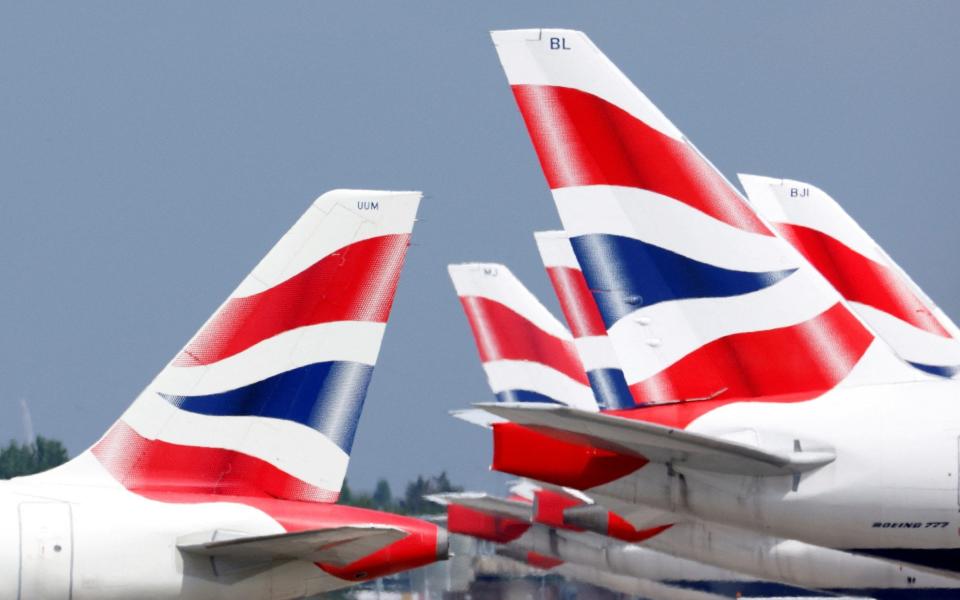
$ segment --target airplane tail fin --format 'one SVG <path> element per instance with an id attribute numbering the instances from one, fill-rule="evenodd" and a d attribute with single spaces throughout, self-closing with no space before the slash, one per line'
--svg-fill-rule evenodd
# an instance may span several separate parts
<path id="1" fill-rule="evenodd" d="M 640 90 L 579 31 L 549 29 L 492 32 L 493 41 L 532 140 L 566 232 L 620 361 L 633 396 L 643 404 L 719 398 L 799 398 L 819 395 L 837 386 L 917 378 L 847 308 L 838 293 L 758 216 L 738 192 Z"/>
<path id="2" fill-rule="evenodd" d="M 576 351 L 571 334 L 529 290 L 504 265 L 485 263 L 449 265 L 448 270 L 468 320 L 492 391 L 499 402 L 523 402 L 554 403 L 589 410 L 596 410 L 596 403 L 591 392 L 588 379 Z"/>
<path id="3" fill-rule="evenodd" d="M 936 375 L 952 377 L 960 373 L 960 334 L 957 327 L 921 289 L 835 200 L 817 187 L 804 182 L 740 174 L 739 178 L 753 206 L 777 229 L 778 233 L 803 255 L 838 291 L 847 301 L 850 307 L 902 358 L 921 370 Z"/>
<path id="4" fill-rule="evenodd" d="M 320 196 L 89 452 L 124 486 L 139 493 L 256 496 L 332 503 L 339 495 L 368 384 L 379 350 L 421 196 L 419 192 L 335 190 Z"/>
<path id="5" fill-rule="evenodd" d="M 574 336 L 578 354 L 585 368 L 595 397 L 601 409 L 624 409 L 634 406 L 634 401 L 614 349 L 607 336 L 603 320 L 595 303 L 566 233 L 562 231 L 535 232 L 535 239 L 544 265 L 559 301 L 566 320 Z"/>

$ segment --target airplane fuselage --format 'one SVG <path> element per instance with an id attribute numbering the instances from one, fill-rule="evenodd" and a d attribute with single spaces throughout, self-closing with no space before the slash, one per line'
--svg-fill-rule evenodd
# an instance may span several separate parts
<path id="1" fill-rule="evenodd" d="M 960 460 L 960 386 L 956 382 L 927 382 L 836 389 L 815 400 L 791 403 L 733 402 L 710 411 L 691 422 L 687 430 L 753 444 L 765 449 L 788 453 L 798 444 L 804 450 L 826 450 L 836 454 L 834 462 L 801 476 L 754 477 L 700 471 L 677 465 L 647 464 L 630 475 L 593 488 L 590 493 L 628 513 L 630 504 L 656 508 L 824 546 L 879 554 L 942 569 L 960 570 L 960 562 L 952 565 L 949 552 L 960 548 L 960 488 L 957 483 Z"/>
<path id="2" fill-rule="evenodd" d="M 442 550 L 434 525 L 411 519 L 337 505 L 257 499 L 248 502 L 227 497 L 220 500 L 184 494 L 148 498 L 106 481 L 100 485 L 72 483 L 57 470 L 47 474 L 0 483 L 0 600 L 68 600 L 232 598 L 280 599 L 310 596 L 436 560 Z M 245 561 L 225 560 L 180 551 L 177 547 L 228 536 L 254 536 L 284 533 L 280 521 L 297 530 L 319 529 L 348 524 L 383 523 L 408 529 L 408 538 L 341 569 L 300 560 Z"/>

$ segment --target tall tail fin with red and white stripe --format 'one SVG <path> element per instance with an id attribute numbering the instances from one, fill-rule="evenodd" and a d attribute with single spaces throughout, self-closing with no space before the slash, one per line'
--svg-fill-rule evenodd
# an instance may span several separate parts
<path id="1" fill-rule="evenodd" d="M 370 377 L 376 361 L 421 196 L 419 192 L 395 192 L 336 190 L 320 196 L 167 366 L 157 376 L 89 453 L 123 486 L 145 495 L 182 494 L 248 496 L 310 501 L 334 501 L 339 494 Z"/>
<path id="2" fill-rule="evenodd" d="M 844 383 L 882 382 L 915 377 L 846 307 L 841 297 L 806 260 L 781 239 L 681 133 L 580 31 L 537 29 L 493 32 L 494 43 L 539 157 L 565 229 L 622 364 L 633 396 L 647 403 L 715 398 L 810 397 Z"/>
<path id="3" fill-rule="evenodd" d="M 560 231 L 534 233 L 540 255 L 559 301 L 566 320 L 574 336 L 579 357 L 585 368 L 596 400 L 601 409 L 623 409 L 633 407 L 635 402 L 626 383 L 626 379 L 614 349 L 607 336 L 603 320 L 581 270 L 566 232 Z"/>
<path id="4" fill-rule="evenodd" d="M 804 182 L 740 174 L 739 178 L 753 206 L 835 287 L 859 316 L 905 360 L 927 372 L 952 378 L 960 371 L 960 335 L 956 326 L 835 200 L 817 187 Z"/>
<path id="5" fill-rule="evenodd" d="M 499 402 L 555 403 L 587 410 L 597 410 L 584 368 L 578 357 L 571 334 L 529 290 L 504 265 L 487 263 L 449 265 L 448 270 L 472 331 L 490 387 Z"/>

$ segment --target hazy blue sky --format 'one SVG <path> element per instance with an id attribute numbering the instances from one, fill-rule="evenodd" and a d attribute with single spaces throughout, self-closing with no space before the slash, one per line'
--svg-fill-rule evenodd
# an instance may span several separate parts
<path id="1" fill-rule="evenodd" d="M 447 410 L 490 399 L 467 326 L 444 269 L 449 261 L 486 260 L 505 262 L 544 299 L 550 296 L 530 232 L 559 225 L 554 207 L 487 34 L 493 28 L 556 26 L 583 29 L 729 177 L 738 171 L 810 180 L 836 197 L 953 317 L 960 316 L 957 263 L 960 72 L 960 4 L 951 2 L 476 2 L 404 2 L 1 2 L 0 14 L 0 440 L 21 435 L 19 398 L 28 398 L 37 432 L 65 440 L 73 453 L 81 451 L 101 434 L 316 195 L 335 187 L 423 189 L 426 195 L 355 445 L 349 480 L 363 488 L 385 473 L 396 486 L 419 473 L 446 469 L 457 482 L 490 488 L 506 478 L 487 473 L 491 449 L 486 433 L 447 417 Z"/>

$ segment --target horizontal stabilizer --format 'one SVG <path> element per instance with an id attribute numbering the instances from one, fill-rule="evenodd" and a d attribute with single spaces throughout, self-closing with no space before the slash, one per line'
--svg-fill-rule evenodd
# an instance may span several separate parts
<path id="1" fill-rule="evenodd" d="M 494 424 L 504 422 L 503 418 L 493 415 L 485 410 L 473 409 L 459 409 L 450 411 L 450 415 L 463 421 L 488 429 Z"/>
<path id="2" fill-rule="evenodd" d="M 497 497 L 482 493 L 468 493 L 451 493 L 428 495 L 426 499 L 441 505 L 457 505 L 495 516 L 527 522 L 531 522 L 533 518 L 533 505 L 526 503 Z"/>
<path id="3" fill-rule="evenodd" d="M 816 451 L 771 452 L 754 446 L 647 422 L 546 404 L 499 404 L 480 404 L 476 406 L 518 424 L 560 433 L 564 439 L 576 441 L 623 454 L 639 456 L 649 461 L 722 473 L 758 476 L 795 474 L 815 469 L 832 462 L 836 457 L 832 452 Z"/>
<path id="4" fill-rule="evenodd" d="M 232 538 L 178 546 L 181 551 L 193 554 L 228 559 L 257 560 L 301 560 L 327 564 L 339 567 L 348 565 L 408 536 L 407 532 L 396 528 L 370 525 L 366 526 L 350 526 L 259 536 Z"/>

